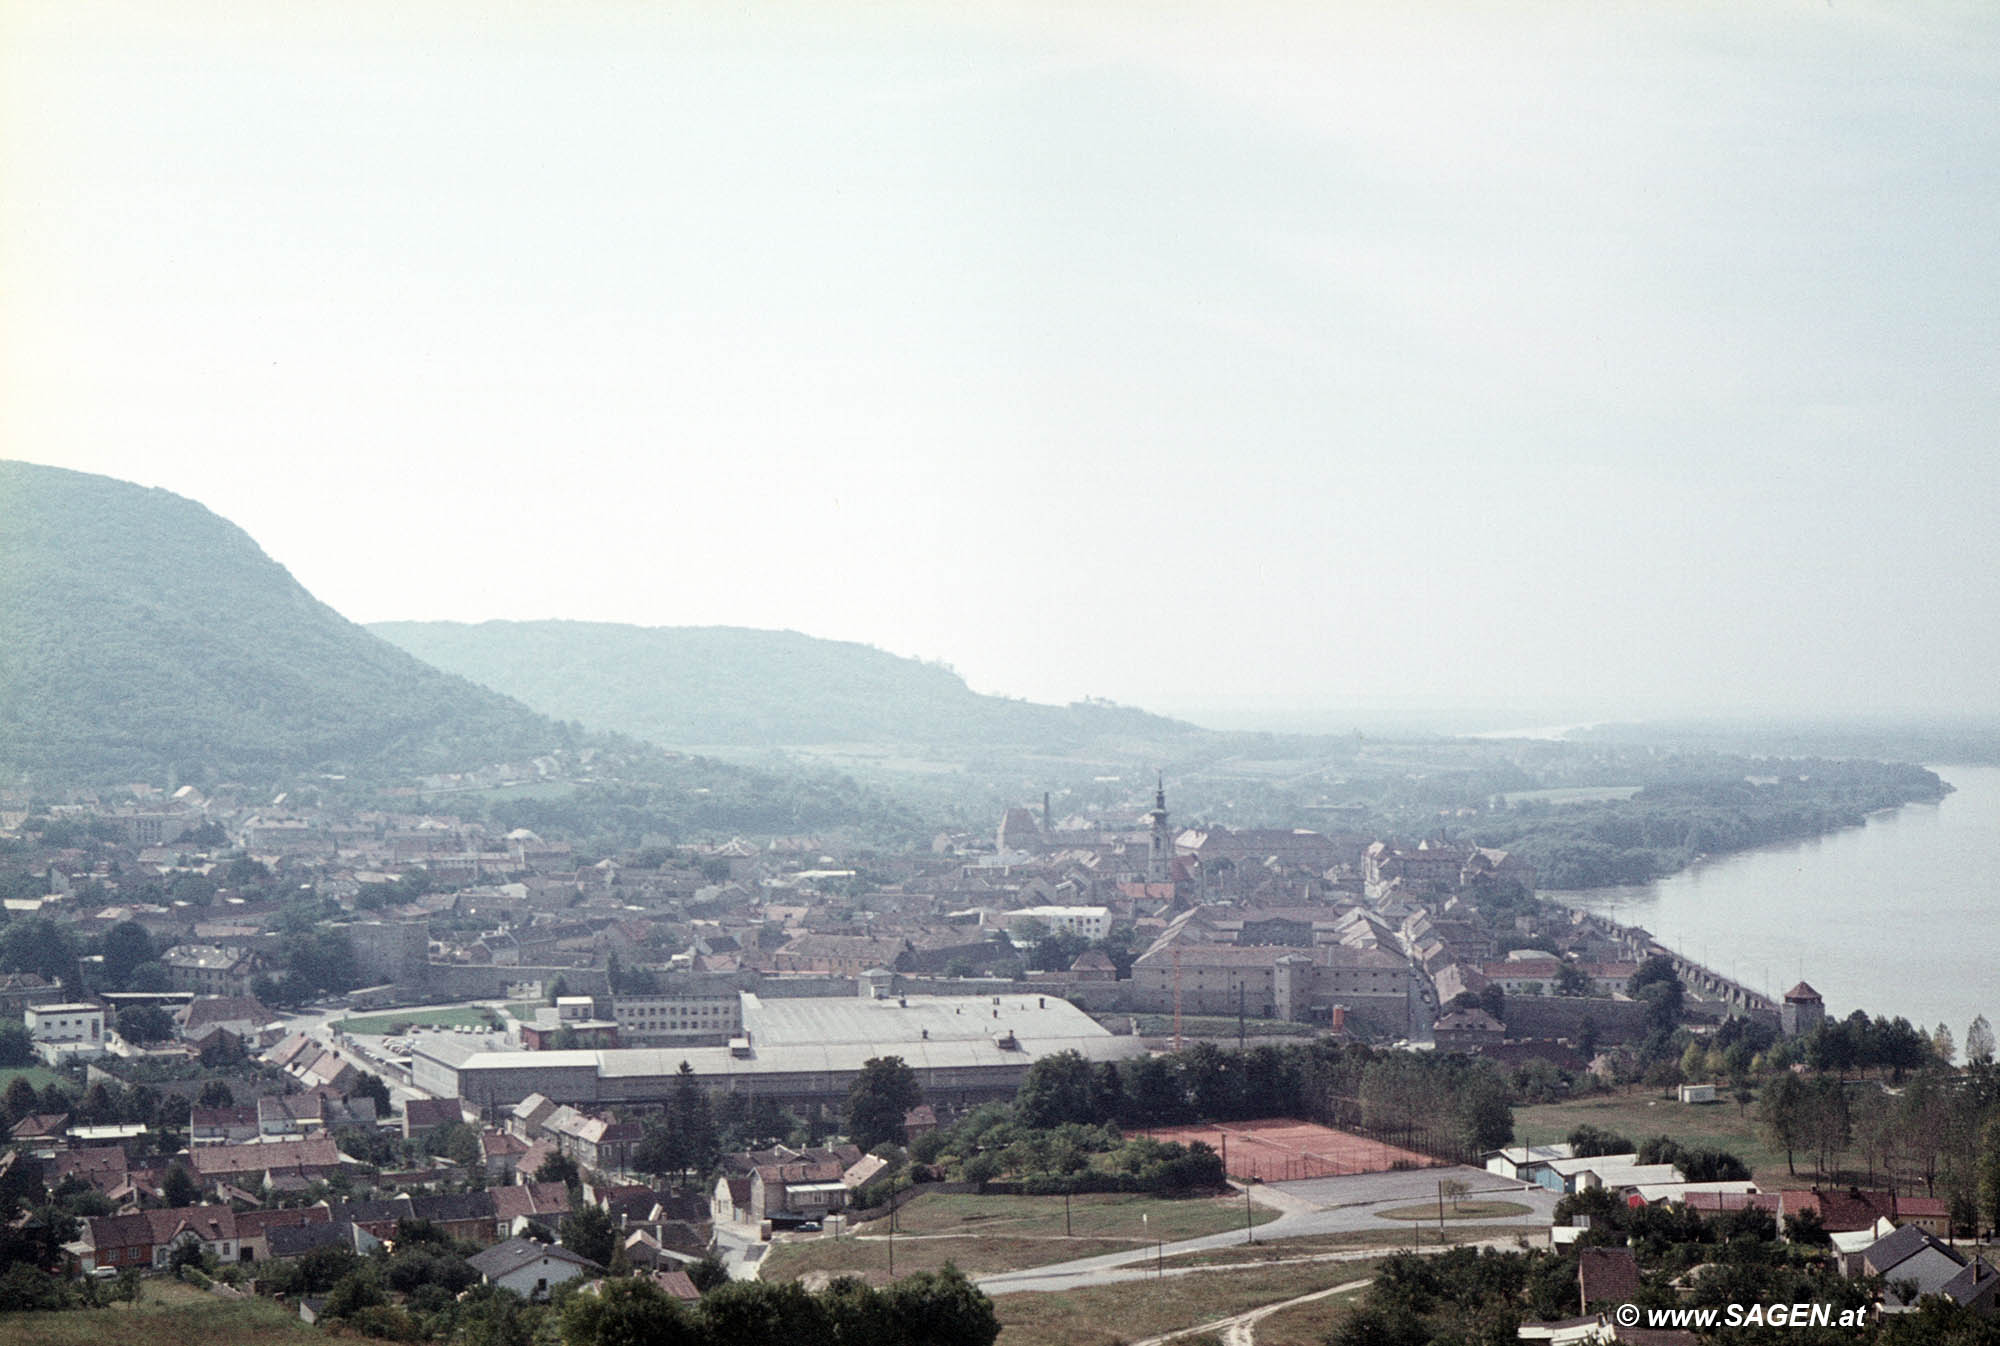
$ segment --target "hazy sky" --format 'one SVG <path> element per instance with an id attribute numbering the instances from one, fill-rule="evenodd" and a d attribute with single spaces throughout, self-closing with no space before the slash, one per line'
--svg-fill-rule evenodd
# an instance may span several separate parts
<path id="1" fill-rule="evenodd" d="M 978 689 L 1058 701 L 1092 694 L 1160 709 L 1466 701 L 1637 713 L 1675 708 L 2000 708 L 2000 465 L 2000 7 L 1979 3 L 1197 4 L 176 3 L 0 2 L 0 453 L 168 487 L 235 521 L 318 595 L 354 619 L 544 617 L 790 628 L 952 662 Z"/>

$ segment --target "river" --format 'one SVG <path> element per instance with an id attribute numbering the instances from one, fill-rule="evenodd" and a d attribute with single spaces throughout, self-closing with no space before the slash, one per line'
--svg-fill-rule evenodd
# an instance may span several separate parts
<path id="1" fill-rule="evenodd" d="M 1855 1010 L 1907 1018 L 1928 1030 L 1945 1022 L 1962 1051 L 1967 1026 L 1978 1013 L 2000 1023 L 2000 972 L 1996 972 L 1993 921 L 2000 905 L 2000 766 L 1932 766 L 1956 791 L 1935 804 L 1913 804 L 1871 816 L 1865 824 L 1802 843 L 1787 843 L 1717 858 L 1645 885 L 1544 894 L 1549 898 L 1643 927 L 1669 948 L 1776 997 L 1802 979 L 1821 993 L 1832 1016 Z"/>

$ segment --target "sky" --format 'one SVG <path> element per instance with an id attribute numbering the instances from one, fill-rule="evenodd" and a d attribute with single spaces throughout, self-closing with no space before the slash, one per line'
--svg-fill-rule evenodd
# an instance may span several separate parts
<path id="1" fill-rule="evenodd" d="M 251 3 L 0 0 L 0 454 L 165 487 L 232 519 L 318 596 L 354 620 L 538 618 L 788 628 L 949 663 L 979 690 L 1059 703 L 1091 695 L 1224 723 L 1299 722 L 1348 706 L 1487 706 L 1548 717 L 2000 710 L 2000 464 L 2000 9 L 1981 2 L 1126 4 Z"/>

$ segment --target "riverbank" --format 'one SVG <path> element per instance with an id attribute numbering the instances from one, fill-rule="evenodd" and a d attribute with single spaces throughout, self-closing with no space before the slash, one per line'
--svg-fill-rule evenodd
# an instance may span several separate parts
<path id="1" fill-rule="evenodd" d="M 1961 1041 L 1971 1017 L 2000 1009 L 2000 988 L 1992 981 L 1985 940 L 2000 896 L 1987 876 L 2000 839 L 2000 767 L 1947 765 L 1932 768 L 1955 788 L 1938 799 L 1871 813 L 1861 825 L 1806 839 L 1720 855 L 1649 883 L 1545 893 L 1548 899 L 1649 933 L 1657 942 L 1733 981 L 1774 994 L 1805 980 L 1824 996 L 1829 1013 L 1841 1017 L 1857 1008 L 1930 1026 L 1943 1022 Z"/>

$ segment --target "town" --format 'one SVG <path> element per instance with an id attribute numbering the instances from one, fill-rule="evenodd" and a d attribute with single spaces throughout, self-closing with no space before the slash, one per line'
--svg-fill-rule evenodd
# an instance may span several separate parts
<path id="1" fill-rule="evenodd" d="M 475 1312 L 519 1329 L 521 1314 L 559 1311 L 573 1340 L 630 1313 L 704 1313 L 704 1297 L 855 1277 L 874 1294 L 920 1293 L 999 1306 L 986 1331 L 1035 1340 L 1011 1314 L 1077 1263 L 1104 1294 L 1233 1246 L 1313 1249 L 1269 1302 L 1309 1299 L 1368 1256 L 1372 1287 L 1320 1305 L 1327 1327 L 1362 1334 L 1436 1257 L 1532 1256 L 1508 1305 L 1523 1341 L 1655 1340 L 1606 1315 L 1621 1302 L 1704 1303 L 1692 1251 L 1756 1238 L 1768 1264 L 1900 1320 L 1931 1295 L 1982 1323 L 2000 1298 L 1991 1262 L 1961 1244 L 1993 1219 L 1977 1119 L 1995 1107 L 1991 1029 L 1969 1026 L 1962 1075 L 1950 1040 L 1862 1012 L 1837 1020 L 1804 981 L 1778 997 L 1734 982 L 1633 930 L 1537 899 L 1535 867 L 1497 848 L 1350 833 L 1176 824 L 1162 779 L 1107 812 L 1058 814 L 1051 798 L 1007 809 L 992 828 L 900 853 L 795 835 L 658 846 L 594 858 L 520 827 L 502 834 L 438 809 L 398 813 L 139 787 L 54 801 L 0 796 L 10 881 L 0 945 L 10 1150 L 0 1169 L 10 1225 L 4 1307 L 28 1309 L 138 1295 L 152 1276 L 268 1299 L 375 1336 L 453 1338 Z M 1598 1100 L 1621 1126 L 1638 1096 L 1662 1099 L 1642 1136 L 1575 1121 Z M 1734 1117 L 1758 1164 L 1709 1141 L 1716 1116 Z M 1004 1211 L 1009 1239 L 982 1238 L 976 1202 Z"/>

